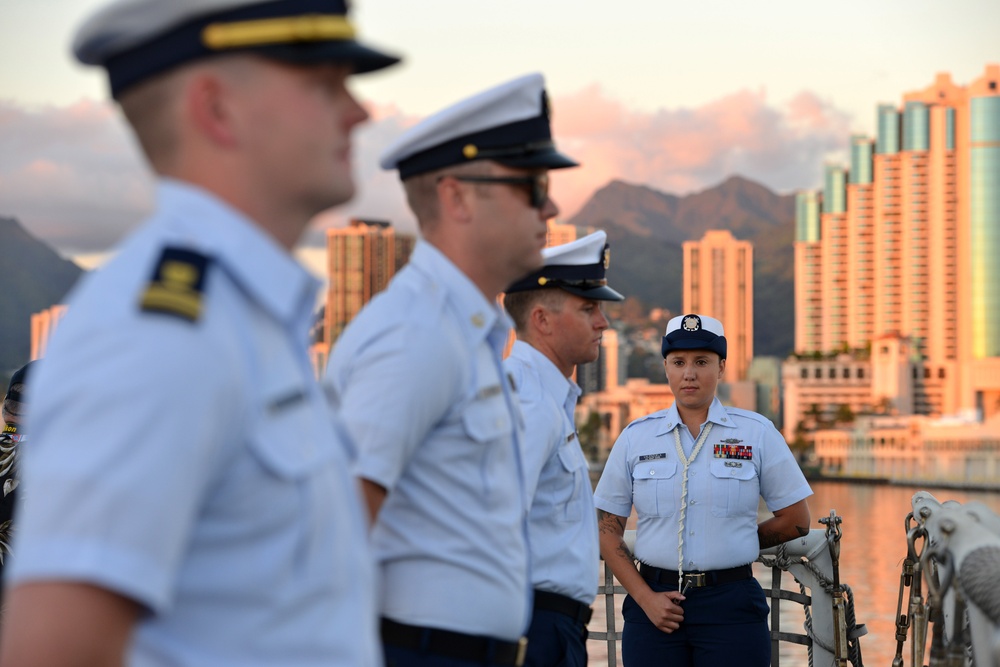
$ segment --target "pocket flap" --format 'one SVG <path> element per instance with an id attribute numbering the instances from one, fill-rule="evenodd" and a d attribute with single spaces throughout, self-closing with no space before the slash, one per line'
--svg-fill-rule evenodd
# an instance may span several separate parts
<path id="1" fill-rule="evenodd" d="M 278 477 L 289 479 L 301 478 L 312 474 L 333 456 L 337 445 L 332 425 L 320 423 L 321 417 L 308 401 L 303 401 L 295 405 L 269 412 L 259 421 L 254 433 L 250 437 L 250 449 L 265 468 Z"/>
<path id="2" fill-rule="evenodd" d="M 462 418 L 465 430 L 473 440 L 484 443 L 498 439 L 511 433 L 512 427 L 511 418 L 501 389 L 500 392 L 492 394 L 485 398 L 478 398 L 470 401 L 463 411 Z"/>
<path id="3" fill-rule="evenodd" d="M 668 479 L 674 476 L 677 470 L 677 462 L 673 460 L 658 460 L 654 461 L 646 461 L 637 463 L 633 469 L 632 477 L 636 480 L 643 479 Z"/>

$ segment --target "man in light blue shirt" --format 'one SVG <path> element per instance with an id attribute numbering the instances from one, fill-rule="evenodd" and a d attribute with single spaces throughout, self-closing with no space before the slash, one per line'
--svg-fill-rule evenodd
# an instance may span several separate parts
<path id="1" fill-rule="evenodd" d="M 382 639 L 390 665 L 448 667 L 521 664 L 530 608 L 526 523 L 529 501 L 518 444 L 522 431 L 521 418 L 500 358 L 511 325 L 495 299 L 512 281 L 541 266 L 547 219 L 559 212 L 548 195 L 548 170 L 576 165 L 552 145 L 543 78 L 535 73 L 498 86 L 432 115 L 400 137 L 383 155 L 382 167 L 398 169 L 422 234 L 407 266 L 349 325 L 332 350 L 327 376 L 348 430 L 359 449 L 358 470 L 373 521 L 372 541 L 381 575 Z"/>
<path id="2" fill-rule="evenodd" d="M 351 130 L 368 116 L 345 87 L 350 74 L 384 67 L 397 60 L 357 43 L 343 3 L 327 0 L 206 0 L 196 3 L 126 0 L 100 11 L 79 30 L 74 49 L 80 61 L 106 66 L 112 89 L 158 177 L 155 212 L 106 265 L 83 279 L 28 391 L 31 446 L 25 453 L 0 660 L 5 667 L 43 665 L 379 667 L 375 583 L 360 500 L 348 471 L 353 452 L 336 428 L 328 398 L 314 379 L 306 345 L 318 283 L 293 258 L 290 251 L 313 215 L 354 195 L 350 164 Z"/>
<path id="3" fill-rule="evenodd" d="M 532 667 L 587 667 L 586 630 L 598 581 L 599 555 L 597 525 L 587 464 L 576 433 L 574 409 L 581 390 L 572 378 L 577 365 L 597 360 L 603 332 L 608 326 L 600 302 L 623 300 L 620 294 L 607 286 L 605 275 L 609 256 L 605 232 L 599 231 L 571 243 L 544 249 L 545 266 L 508 288 L 504 306 L 516 324 L 517 339 L 504 367 L 514 381 L 526 426 L 523 447 L 528 487 L 532 497 L 529 536 L 534 604 L 526 664 Z"/>

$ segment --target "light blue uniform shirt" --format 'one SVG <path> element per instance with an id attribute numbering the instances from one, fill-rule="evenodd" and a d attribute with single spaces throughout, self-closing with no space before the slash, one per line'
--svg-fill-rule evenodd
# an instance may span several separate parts
<path id="1" fill-rule="evenodd" d="M 511 320 L 433 245 L 419 241 L 406 268 L 347 327 L 331 353 L 327 377 L 348 430 L 359 451 L 358 475 L 388 490 L 371 537 L 381 571 L 381 614 L 398 622 L 513 640 L 523 635 L 530 619 L 526 523 L 528 503 L 517 446 L 521 418 L 501 366 L 501 355 Z"/>
<path id="2" fill-rule="evenodd" d="M 289 254 L 242 215 L 202 190 L 172 180 L 159 183 L 157 214 L 134 234 L 107 265 L 86 277 L 71 297 L 67 314 L 33 380 L 30 401 L 31 447 L 23 452 L 22 501 L 9 579 L 85 581 L 135 600 L 150 611 L 138 623 L 127 661 L 131 665 L 168 665 L 348 667 L 380 665 L 372 565 L 355 481 L 348 475 L 350 453 L 336 432 L 327 398 L 314 379 L 306 351 L 317 284 Z M 139 303 L 165 246 L 181 246 L 210 256 L 200 316 L 196 321 L 141 310 Z"/>
<path id="3" fill-rule="evenodd" d="M 523 448 L 528 489 L 533 498 L 529 518 L 529 536 L 533 588 L 567 596 L 588 606 L 593 602 L 597 585 L 600 558 L 596 517 L 586 459 L 581 449 L 574 423 L 574 408 L 581 391 L 578 385 L 569 379 L 543 354 L 526 342 L 516 341 L 504 366 L 513 379 L 525 423 Z"/>
<path id="4" fill-rule="evenodd" d="M 707 422 L 713 427 L 698 456 L 690 463 L 683 549 L 685 571 L 726 569 L 754 561 L 758 557 L 757 510 L 761 496 L 770 511 L 781 510 L 813 494 L 786 443 L 771 421 L 754 412 L 724 407 L 716 397 L 710 407 Z M 619 516 L 629 517 L 633 504 L 638 515 L 635 555 L 642 563 L 673 570 L 678 569 L 678 530 L 683 466 L 676 452 L 673 430 L 678 428 L 686 458 L 693 452 L 694 441 L 674 406 L 630 422 L 616 441 L 595 492 L 595 507 Z"/>

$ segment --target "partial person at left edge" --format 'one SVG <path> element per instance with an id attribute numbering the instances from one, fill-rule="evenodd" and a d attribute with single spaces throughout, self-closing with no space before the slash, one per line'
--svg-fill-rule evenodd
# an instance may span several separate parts
<path id="1" fill-rule="evenodd" d="M 120 105 L 158 179 L 155 211 L 105 266 L 85 278 L 68 299 L 69 308 L 34 378 L 28 416 L 33 446 L 22 454 L 21 502 L 8 575 L 7 605 L 0 646 L 3 667 L 45 665 L 381 666 L 374 601 L 374 574 L 357 487 L 348 472 L 353 455 L 311 367 L 306 343 L 318 284 L 290 253 L 313 215 L 352 198 L 351 133 L 368 116 L 346 87 L 351 75 L 387 67 L 399 59 L 358 43 L 343 0 L 204 0 L 197 2 L 122 0 L 103 7 L 78 30 L 73 47 L 78 60 L 107 68 L 112 96 Z"/>
<path id="2" fill-rule="evenodd" d="M 17 458 L 22 444 L 26 439 L 26 433 L 23 421 L 27 405 L 25 397 L 28 379 L 36 362 L 31 360 L 12 374 L 2 405 L 3 432 L 0 436 L 0 576 L 10 550 L 10 543 L 13 532 L 13 518 L 17 494 L 18 479 Z M 0 579 L 0 593 L 2 593 L 2 579 Z"/>

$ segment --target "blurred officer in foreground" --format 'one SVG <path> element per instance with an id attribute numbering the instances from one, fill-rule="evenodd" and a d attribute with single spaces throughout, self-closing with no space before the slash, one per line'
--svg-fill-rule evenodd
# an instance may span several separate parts
<path id="1" fill-rule="evenodd" d="M 401 136 L 382 156 L 382 167 L 398 170 L 422 235 L 405 269 L 348 326 L 331 353 L 328 375 L 349 433 L 359 449 L 359 472 L 373 522 L 372 540 L 381 574 L 382 637 L 388 664 L 402 666 L 516 665 L 523 659 L 523 640 L 530 616 L 526 520 L 529 503 L 518 448 L 522 421 L 500 360 L 511 324 L 496 302 L 498 294 L 518 278 L 541 266 L 547 220 L 559 212 L 548 195 L 549 170 L 576 165 L 553 146 L 543 78 L 535 73 L 493 88 L 429 117 Z"/>
<path id="2" fill-rule="evenodd" d="M 812 493 L 786 442 L 768 419 L 752 411 L 724 407 L 715 394 L 726 367 L 727 345 L 721 321 L 704 315 L 690 314 L 670 319 L 662 343 L 665 372 L 675 400 L 671 407 L 635 420 L 625 428 L 614 445 L 595 492 L 602 555 L 628 593 L 622 608 L 624 622 L 622 652 L 624 666 L 672 665 L 768 667 L 771 643 L 767 622 L 768 604 L 750 566 L 761 550 L 809 533 L 810 513 L 806 499 Z M 634 556 L 641 562 L 638 570 L 623 540 L 625 524 L 634 506 L 638 517 Z M 762 497 L 773 516 L 758 524 L 758 503 Z"/>
<path id="3" fill-rule="evenodd" d="M 10 550 L 10 543 L 13 531 L 13 517 L 17 495 L 16 491 L 19 481 L 17 460 L 20 450 L 20 443 L 26 440 L 23 418 L 26 410 L 25 394 L 28 377 L 35 362 L 31 361 L 12 374 L 2 405 L 3 432 L 0 436 L 0 575 Z M 0 592 L 2 592 L 2 579 L 0 579 Z"/>
<path id="4" fill-rule="evenodd" d="M 73 51 L 82 62 L 106 67 L 111 87 L 158 178 L 156 211 L 106 266 L 84 278 L 32 384 L 32 446 L 23 458 L 23 489 L 2 644 L 4 666 L 47 665 L 379 665 L 373 572 L 356 485 L 346 472 L 350 457 L 310 367 L 306 343 L 318 284 L 290 253 L 313 214 L 352 198 L 351 131 L 368 116 L 345 87 L 349 75 L 388 66 L 398 60 L 357 43 L 343 3 L 335 0 L 204 0 L 197 2 L 122 0 L 96 13 L 77 33 Z"/>
<path id="5" fill-rule="evenodd" d="M 514 382 L 526 426 L 523 447 L 528 492 L 532 498 L 529 527 L 532 584 L 534 588 L 534 610 L 528 637 L 527 665 L 534 667 L 587 667 L 586 630 L 598 581 L 599 555 L 597 526 L 588 466 L 575 430 L 574 408 L 582 390 L 571 378 L 577 366 L 598 359 L 603 331 L 609 326 L 600 302 L 624 300 L 621 294 L 608 287 L 605 276 L 609 255 L 605 232 L 599 231 L 578 240 L 543 250 L 545 266 L 508 288 L 503 305 L 516 324 L 517 339 L 504 365 Z"/>

